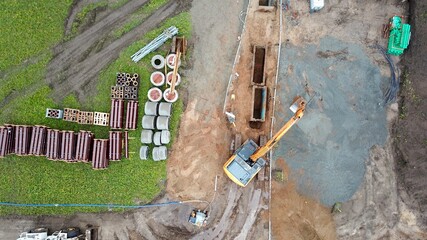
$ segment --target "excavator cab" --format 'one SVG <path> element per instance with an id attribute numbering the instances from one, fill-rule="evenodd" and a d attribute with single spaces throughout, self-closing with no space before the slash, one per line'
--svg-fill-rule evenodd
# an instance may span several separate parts
<path id="1" fill-rule="evenodd" d="M 224 167 L 224 169 L 229 178 L 239 185 L 245 187 L 250 181 L 261 169 L 261 168 L 265 166 L 266 162 L 263 158 L 259 158 L 255 162 L 250 159 L 250 157 L 259 147 L 252 139 L 248 139 L 237 149 L 233 155 L 229 160 Z"/>

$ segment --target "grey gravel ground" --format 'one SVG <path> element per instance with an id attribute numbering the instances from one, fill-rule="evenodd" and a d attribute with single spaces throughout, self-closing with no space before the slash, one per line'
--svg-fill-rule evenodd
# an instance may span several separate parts
<path id="1" fill-rule="evenodd" d="M 371 61 L 359 45 L 345 43 L 330 37 L 320 39 L 319 45 L 308 45 L 301 47 L 292 46 L 285 44 L 282 50 L 278 95 L 280 102 L 276 109 L 276 120 L 275 130 L 279 129 L 293 114 L 288 108 L 295 95 L 302 95 L 309 101 L 308 91 L 313 97 L 302 120 L 288 132 L 278 145 L 274 153 L 274 159 L 284 158 L 290 169 L 290 179 L 296 183 L 298 191 L 320 201 L 326 205 L 331 205 L 336 202 L 349 200 L 363 180 L 365 170 L 364 161 L 368 158 L 369 150 L 375 144 L 384 145 L 387 136 L 386 121 L 386 114 L 384 109 L 381 105 L 383 93 L 381 86 L 386 83 L 387 79 L 381 76 L 378 66 Z"/>

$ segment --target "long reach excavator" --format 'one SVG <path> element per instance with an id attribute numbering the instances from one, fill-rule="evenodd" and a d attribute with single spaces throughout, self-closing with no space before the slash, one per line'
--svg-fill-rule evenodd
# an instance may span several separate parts
<path id="1" fill-rule="evenodd" d="M 287 132 L 304 114 L 306 102 L 301 96 L 296 96 L 290 108 L 290 110 L 295 113 L 292 118 L 264 145 L 260 147 L 251 139 L 246 140 L 234 153 L 224 165 L 223 168 L 228 177 L 237 184 L 243 187 L 247 185 L 266 164 L 266 160 L 262 158 L 266 153 L 270 151 L 273 147 Z"/>

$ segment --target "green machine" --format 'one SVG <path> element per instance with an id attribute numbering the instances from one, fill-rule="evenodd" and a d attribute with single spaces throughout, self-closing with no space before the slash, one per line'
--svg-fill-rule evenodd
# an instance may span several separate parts
<path id="1" fill-rule="evenodd" d="M 411 34 L 410 29 L 410 25 L 408 24 L 402 24 L 402 20 L 399 16 L 395 16 L 390 19 L 390 32 L 388 46 L 388 52 L 386 53 L 398 56 L 402 54 L 404 50 L 408 47 L 410 39 Z"/>

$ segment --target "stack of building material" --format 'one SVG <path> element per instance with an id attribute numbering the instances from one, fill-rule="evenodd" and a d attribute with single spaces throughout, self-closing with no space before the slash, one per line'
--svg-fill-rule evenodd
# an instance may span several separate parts
<path id="1" fill-rule="evenodd" d="M 45 117 L 49 118 L 62 119 L 63 117 L 63 111 L 58 109 L 52 109 L 48 108 L 46 109 L 46 113 Z"/>
<path id="2" fill-rule="evenodd" d="M 94 113 L 94 125 L 104 126 L 108 126 L 109 124 L 109 113 L 95 112 Z"/>
<path id="3" fill-rule="evenodd" d="M 122 150 L 122 132 L 120 131 L 110 131 L 109 134 L 109 160 L 115 161 L 116 160 L 121 160 Z"/>
<path id="4" fill-rule="evenodd" d="M 94 118 L 94 112 L 80 111 L 77 118 L 77 123 L 82 124 L 93 124 Z"/>
<path id="5" fill-rule="evenodd" d="M 115 129 L 121 129 L 123 125 L 124 104 L 124 101 L 120 99 L 111 99 L 111 103 L 110 122 L 110 128 Z"/>
<path id="6" fill-rule="evenodd" d="M 77 122 L 78 118 L 78 113 L 79 115 L 80 110 L 77 109 L 65 108 L 64 107 L 63 118 L 64 121 Z"/>
<path id="7" fill-rule="evenodd" d="M 6 124 L 5 127 L 10 131 L 9 135 L 8 142 L 6 149 L 7 150 L 6 154 L 10 154 L 15 153 L 15 136 L 16 130 L 15 132 L 16 126 L 11 124 Z"/>
<path id="8" fill-rule="evenodd" d="M 21 125 L 17 125 L 16 127 L 15 125 L 15 151 L 14 151 L 16 155 L 28 155 L 29 151 L 30 140 L 32 127 L 30 126 Z"/>
<path id="9" fill-rule="evenodd" d="M 145 114 L 142 119 L 142 125 L 143 129 L 141 133 L 141 143 L 146 144 L 150 144 L 154 143 L 154 145 L 159 147 L 154 147 L 152 153 L 152 157 L 154 161 L 166 160 L 167 154 L 167 149 L 165 145 L 170 143 L 169 121 L 172 111 L 172 103 L 162 102 L 160 103 L 147 101 L 144 108 L 144 112 Z M 149 150 L 148 146 L 143 145 L 140 150 L 140 157 L 143 161 L 147 158 Z"/>
<path id="10" fill-rule="evenodd" d="M 33 126 L 32 130 L 29 153 L 31 155 L 41 156 L 45 155 L 46 147 L 46 145 L 47 127 L 43 126 Z"/>
<path id="11" fill-rule="evenodd" d="M 137 100 L 138 98 L 138 87 L 136 86 L 125 86 L 124 89 L 124 93 L 123 98 L 127 100 Z"/>
<path id="12" fill-rule="evenodd" d="M 135 130 L 137 125 L 138 107 L 138 101 L 135 101 L 131 100 L 127 102 L 126 121 L 125 125 L 125 129 L 134 130 Z"/>
<path id="13" fill-rule="evenodd" d="M 59 130 L 53 129 L 47 129 L 46 149 L 46 157 L 50 160 L 55 160 L 59 159 L 60 146 L 62 134 Z"/>
<path id="14" fill-rule="evenodd" d="M 117 73 L 116 82 L 116 86 L 112 86 L 111 89 L 111 98 L 125 99 L 132 100 L 137 100 L 138 98 L 138 88 L 140 79 L 138 73 L 131 74 L 129 73 Z M 116 96 L 121 94 L 117 94 L 117 90 L 121 90 L 120 93 L 122 93 L 121 97 L 117 97 Z"/>
<path id="15" fill-rule="evenodd" d="M 76 150 L 75 152 L 76 146 L 76 136 L 73 131 L 62 131 L 62 138 L 60 152 L 60 159 L 70 162 L 73 162 L 77 160 L 75 160 L 75 156 Z"/>
<path id="16" fill-rule="evenodd" d="M 108 156 L 108 139 L 94 139 L 93 147 L 92 160 L 92 167 L 95 169 L 102 169 L 107 168 L 109 163 Z"/>
<path id="17" fill-rule="evenodd" d="M 124 87 L 122 86 L 111 86 L 111 98 L 114 99 L 123 99 L 124 91 Z"/>
<path id="18" fill-rule="evenodd" d="M 0 158 L 2 158 L 6 156 L 8 154 L 12 152 L 12 143 L 14 139 L 14 130 L 12 126 L 0 126 Z"/>
<path id="19" fill-rule="evenodd" d="M 85 131 L 81 130 L 77 135 L 76 153 L 75 157 L 76 161 L 88 162 L 89 161 L 91 156 L 90 156 L 93 139 L 93 134 L 89 131 Z"/>

